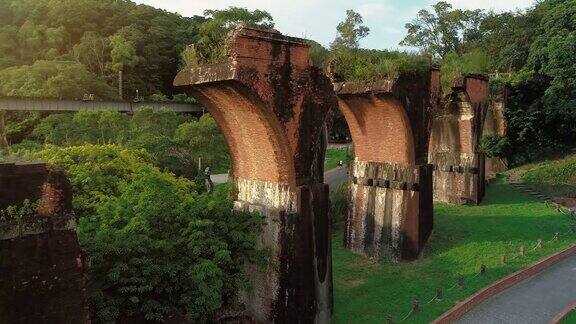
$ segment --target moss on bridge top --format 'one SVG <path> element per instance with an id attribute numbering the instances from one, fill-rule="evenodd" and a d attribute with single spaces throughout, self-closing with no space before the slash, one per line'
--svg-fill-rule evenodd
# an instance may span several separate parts
<path id="1" fill-rule="evenodd" d="M 420 55 L 393 51 L 389 51 L 358 49 L 345 49 L 336 51 L 330 65 L 330 72 L 333 76 L 335 81 L 353 81 L 370 83 L 385 79 L 396 79 L 402 74 L 418 74 L 431 68 L 432 64 L 430 58 Z"/>

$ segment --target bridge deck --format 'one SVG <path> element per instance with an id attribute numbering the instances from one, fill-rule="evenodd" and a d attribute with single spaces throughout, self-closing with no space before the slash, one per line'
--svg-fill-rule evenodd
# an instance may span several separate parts
<path id="1" fill-rule="evenodd" d="M 116 101 L 92 101 L 48 99 L 22 98 L 14 98 L 0 97 L 0 110 L 13 111 L 61 111 L 70 112 L 84 110 L 108 110 L 122 112 L 133 112 L 145 108 L 149 108 L 156 110 L 165 109 L 177 112 L 203 112 L 203 107 L 197 104 L 168 102 L 154 102 L 148 101 L 138 102 Z"/>

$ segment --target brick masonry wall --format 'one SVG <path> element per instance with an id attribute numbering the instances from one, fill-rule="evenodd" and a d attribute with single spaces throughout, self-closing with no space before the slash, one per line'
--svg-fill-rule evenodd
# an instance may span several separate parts
<path id="1" fill-rule="evenodd" d="M 432 169 L 426 162 L 432 115 L 438 108 L 440 91 L 438 70 L 433 69 L 416 74 L 401 74 L 397 79 L 383 79 L 372 83 L 356 82 L 338 82 L 334 84 L 339 100 L 339 107 L 347 122 L 353 139 L 356 159 L 352 166 L 349 195 L 350 205 L 346 222 L 345 239 L 345 246 L 354 252 L 378 259 L 394 261 L 414 259 L 418 256 L 432 229 L 433 223 L 432 192 Z"/>
<path id="2" fill-rule="evenodd" d="M 90 319 L 85 287 L 84 270 L 76 232 L 76 220 L 71 211 L 71 194 L 70 185 L 62 171 L 43 164 L 0 164 L 0 209 L 4 209 L 11 205 L 20 205 L 25 198 L 32 201 L 41 200 L 36 214 L 22 220 L 8 219 L 0 219 L 0 323 L 89 323 Z"/>
<path id="3" fill-rule="evenodd" d="M 486 115 L 484 124 L 483 135 L 496 134 L 501 136 L 506 135 L 506 121 L 504 116 L 505 106 L 505 99 L 491 101 Z M 507 170 L 507 163 L 506 159 L 494 158 L 486 158 L 486 178 L 491 179 L 495 178 L 496 174 Z"/>
<path id="4" fill-rule="evenodd" d="M 486 79 L 480 76 L 465 76 L 455 80 L 452 93 L 446 98 L 444 108 L 436 113 L 433 123 L 428 156 L 430 163 L 434 165 L 434 200 L 455 204 L 471 203 L 478 204 L 484 196 L 484 179 L 485 165 L 484 156 L 478 152 L 478 146 L 482 137 L 483 126 L 488 104 L 488 84 Z"/>

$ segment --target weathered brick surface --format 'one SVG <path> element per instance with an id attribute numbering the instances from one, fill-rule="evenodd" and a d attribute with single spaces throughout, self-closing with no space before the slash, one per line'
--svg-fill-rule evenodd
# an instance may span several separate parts
<path id="1" fill-rule="evenodd" d="M 485 118 L 483 131 L 483 135 L 487 135 L 494 134 L 502 136 L 506 135 L 507 128 L 505 116 L 506 106 L 508 95 L 508 89 L 504 88 L 501 93 L 496 95 L 494 99 L 490 100 L 490 103 Z M 506 170 L 507 168 L 507 160 L 499 158 L 486 158 L 485 165 L 487 179 L 493 179 L 497 174 Z"/>
<path id="2" fill-rule="evenodd" d="M 397 261 L 401 259 L 412 259 L 418 256 L 432 229 L 433 222 L 432 197 L 432 171 L 426 164 L 428 139 L 430 132 L 432 113 L 438 108 L 440 93 L 438 70 L 432 70 L 426 73 L 414 74 L 402 74 L 399 78 L 392 80 L 383 80 L 369 84 L 357 82 L 336 83 L 335 88 L 339 98 L 339 106 L 348 123 L 354 144 L 356 159 L 351 166 L 351 184 L 349 192 L 350 206 L 346 222 L 345 239 L 345 246 L 355 252 L 379 259 Z"/>
<path id="3" fill-rule="evenodd" d="M 232 160 L 233 186 L 236 209 L 258 211 L 266 217 L 267 223 L 260 234 L 260 246 L 271 251 L 271 265 L 262 271 L 248 265 L 248 272 L 255 289 L 242 293 L 243 299 L 251 316 L 261 322 L 328 322 L 332 315 L 332 291 L 329 224 L 329 202 L 327 186 L 323 185 L 323 165 L 325 146 L 324 122 L 329 111 L 338 105 L 330 81 L 319 70 L 309 65 L 309 47 L 304 40 L 284 36 L 274 30 L 262 30 L 244 26 L 236 29 L 227 40 L 227 60 L 223 63 L 186 69 L 180 72 L 174 82 L 176 86 L 182 86 L 209 110 L 222 130 L 229 144 Z"/>
<path id="4" fill-rule="evenodd" d="M 480 202 L 484 194 L 485 180 L 484 155 L 477 151 L 482 135 L 484 118 L 488 105 L 488 83 L 485 77 L 473 75 L 470 75 L 456 79 L 451 94 L 446 98 L 443 109 L 437 112 L 434 118 L 429 149 L 429 162 L 434 165 L 434 200 L 457 204 L 470 202 L 476 204 Z"/>
<path id="5" fill-rule="evenodd" d="M 432 169 L 430 165 L 418 166 L 401 164 L 370 162 L 364 162 L 356 159 L 351 166 L 351 181 L 349 191 L 350 205 L 345 225 L 345 246 L 354 252 L 382 260 L 398 261 L 402 259 L 409 260 L 416 258 L 423 247 L 430 234 L 433 224 L 432 187 Z"/>
<path id="6" fill-rule="evenodd" d="M 90 323 L 85 287 L 83 268 L 76 232 L 76 220 L 71 211 L 71 194 L 70 185 L 62 171 L 42 164 L 21 165 L 17 164 L 0 164 L 0 210 L 12 205 L 20 205 L 24 199 L 41 201 L 37 214 L 22 220 L 8 219 L 0 219 L 0 323 Z"/>

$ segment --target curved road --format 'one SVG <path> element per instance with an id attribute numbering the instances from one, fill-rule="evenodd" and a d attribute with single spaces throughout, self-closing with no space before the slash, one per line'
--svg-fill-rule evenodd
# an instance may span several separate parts
<path id="1" fill-rule="evenodd" d="M 324 182 L 330 186 L 330 191 L 332 192 L 338 188 L 342 183 L 346 181 L 348 176 L 347 173 L 347 166 L 342 166 L 325 172 L 324 177 L 325 177 Z M 228 174 L 216 174 L 211 176 L 212 181 L 217 184 L 220 183 L 226 183 L 228 180 Z"/>
<path id="2" fill-rule="evenodd" d="M 534 276 L 525 280 L 490 298 L 461 317 L 456 323 L 492 323 L 497 324 L 501 323 L 512 324 L 541 324 L 550 323 L 554 317 L 576 301 L 576 254 L 557 263 Z"/>

